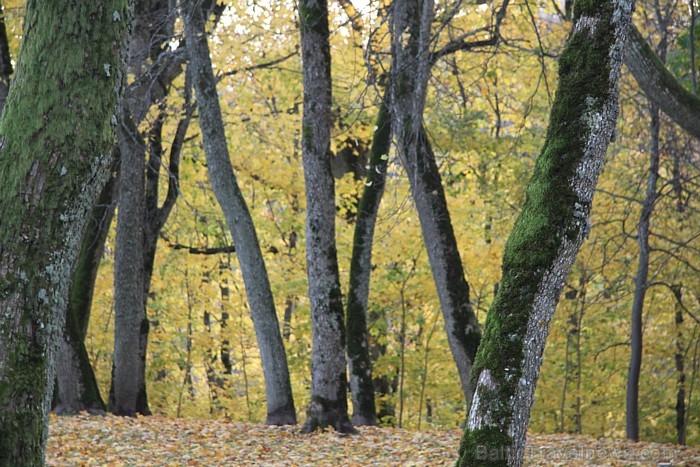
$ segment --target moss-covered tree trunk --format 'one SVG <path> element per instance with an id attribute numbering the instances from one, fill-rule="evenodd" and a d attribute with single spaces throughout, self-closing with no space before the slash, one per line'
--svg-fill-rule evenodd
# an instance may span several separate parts
<path id="1" fill-rule="evenodd" d="M 684 88 L 666 68 L 663 61 L 653 50 L 636 27 L 632 26 L 629 31 L 629 39 L 626 45 L 624 62 L 647 97 L 675 122 L 687 132 L 700 140 L 700 98 Z"/>
<path id="2" fill-rule="evenodd" d="M 57 377 L 53 411 L 60 414 L 70 414 L 82 411 L 103 412 L 106 408 L 98 387 L 94 372 L 84 344 L 88 326 L 95 283 L 109 229 L 111 225 L 115 207 L 114 196 L 116 181 L 116 171 L 112 171 L 110 178 L 102 191 L 92 212 L 87 225 L 71 286 L 69 303 L 66 312 L 66 323 L 57 360 Z"/>
<path id="3" fill-rule="evenodd" d="M 469 300 L 469 287 L 466 281 L 437 164 L 423 125 L 422 119 L 430 70 L 431 27 L 433 16 L 434 2 L 426 0 L 402 0 L 394 3 L 392 18 L 392 117 L 398 152 L 407 172 L 415 205 L 418 212 L 423 237 L 442 310 L 449 345 L 459 373 L 461 384 L 466 400 L 470 402 L 473 389 L 470 383 L 470 373 L 480 339 L 480 328 Z"/>
<path id="4" fill-rule="evenodd" d="M 345 332 L 344 313 L 340 289 L 335 234 L 335 195 L 330 156 L 331 116 L 331 61 L 329 39 L 328 5 L 326 0 L 299 0 L 299 6 L 303 67 L 304 99 L 302 138 L 302 154 L 305 184 L 306 204 L 306 255 L 308 275 L 308 286 L 312 323 L 312 369 L 311 398 L 303 431 L 307 432 L 330 425 L 340 432 L 354 432 L 348 416 L 345 347 Z"/>
<path id="5" fill-rule="evenodd" d="M 0 127 L 0 308 L 0 465 L 43 465 L 48 428 L 48 417 L 56 369 L 55 358 L 63 328 L 71 280 L 88 217 L 109 174 L 116 108 L 121 92 L 128 17 L 128 2 L 124 0 L 104 0 L 98 1 L 58 0 L 47 2 L 29 0 L 27 6 L 23 40 L 15 82 L 10 91 Z"/>
<path id="6" fill-rule="evenodd" d="M 367 315 L 371 270 L 372 246 L 378 210 L 385 187 L 387 163 L 391 140 L 391 125 L 387 92 L 381 104 L 370 151 L 370 166 L 357 213 L 350 269 L 346 322 L 349 377 L 353 406 L 352 423 L 356 426 L 371 426 L 377 424 L 373 381 L 372 377 L 370 351 L 368 342 Z"/>
<path id="7" fill-rule="evenodd" d="M 614 134 L 618 111 L 618 82 L 633 4 L 631 0 L 580 0 L 574 4 L 574 27 L 559 62 L 559 82 L 545 141 L 526 191 L 526 200 L 505 247 L 500 287 L 488 314 L 484 334 L 474 367 L 476 390 L 459 452 L 459 465 L 522 465 L 528 423 L 548 329 L 566 277 L 588 232 L 592 198 L 608 145 Z"/>
<path id="8" fill-rule="evenodd" d="M 188 0 L 183 3 L 187 49 L 197 101 L 200 124 L 211 184 L 225 217 L 233 239 L 242 273 L 261 358 L 265 382 L 267 409 L 267 424 L 280 425 L 297 423 L 286 356 L 268 276 L 252 218 L 236 180 L 231 164 L 212 66 L 201 6 L 197 0 Z"/>

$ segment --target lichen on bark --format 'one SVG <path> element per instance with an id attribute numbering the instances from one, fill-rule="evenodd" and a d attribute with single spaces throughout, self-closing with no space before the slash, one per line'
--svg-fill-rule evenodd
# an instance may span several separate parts
<path id="1" fill-rule="evenodd" d="M 129 1 L 123 0 L 106 0 L 91 2 L 68 0 L 41 2 L 30 0 L 27 4 L 24 34 L 15 81 L 10 91 L 0 126 L 0 261 L 0 465 L 42 465 L 48 429 L 48 417 L 55 374 L 55 357 L 63 327 L 71 279 L 88 215 L 107 178 L 114 138 L 113 118 L 123 85 Z"/>
<path id="2" fill-rule="evenodd" d="M 575 3 L 574 27 L 559 63 L 559 83 L 543 148 L 537 160 L 533 176 L 527 187 L 525 203 L 505 247 L 502 280 L 496 297 L 488 313 L 485 330 L 472 375 L 477 391 L 460 448 L 459 465 L 522 465 L 526 431 L 549 324 L 567 274 L 588 231 L 588 222 L 594 188 L 602 166 L 607 146 L 613 135 L 617 118 L 618 85 L 624 42 L 630 22 L 633 3 L 627 0 L 586 0 Z"/>

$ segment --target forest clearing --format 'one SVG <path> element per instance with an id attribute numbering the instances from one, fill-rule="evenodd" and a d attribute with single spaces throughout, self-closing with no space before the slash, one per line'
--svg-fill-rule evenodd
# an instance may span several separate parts
<path id="1" fill-rule="evenodd" d="M 83 466 L 166 466 L 338 466 L 349 467 L 372 466 L 453 466 L 456 460 L 455 455 L 461 434 L 460 429 L 419 431 L 392 428 L 360 427 L 358 435 L 340 435 L 332 430 L 306 435 L 299 434 L 299 427 L 276 427 L 256 424 L 218 420 L 173 419 L 160 416 L 129 418 L 110 416 L 83 415 L 51 418 L 47 454 L 47 465 L 58 467 Z M 529 433 L 526 449 L 525 466 L 562 466 L 581 465 L 618 466 L 655 465 L 668 461 L 675 466 L 700 466 L 700 448 L 645 442 L 638 443 L 573 435 L 548 435 Z"/>

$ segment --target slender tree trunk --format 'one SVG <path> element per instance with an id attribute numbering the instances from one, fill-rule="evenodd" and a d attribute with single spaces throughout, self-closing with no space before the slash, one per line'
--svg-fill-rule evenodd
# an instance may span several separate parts
<path id="1" fill-rule="evenodd" d="M 66 324 L 57 361 L 57 369 L 56 394 L 53 411 L 60 414 L 70 414 L 79 412 L 84 410 L 102 412 L 106 410 L 85 345 L 95 283 L 104 248 L 115 210 L 115 193 L 116 181 L 115 170 L 111 175 L 101 194 L 92 212 L 83 240 L 71 286 L 69 306 L 66 311 Z"/>
<path id="2" fill-rule="evenodd" d="M 589 217 L 595 185 L 602 168 L 607 147 L 614 133 L 618 112 L 618 86 L 624 43 L 631 20 L 633 2 L 626 0 L 594 0 L 575 4 L 573 30 L 559 62 L 559 82 L 545 142 L 526 192 L 526 200 L 505 247 L 502 269 L 502 280 L 496 297 L 488 313 L 484 335 L 474 367 L 476 390 L 460 447 L 458 465 L 499 465 L 520 466 L 523 462 L 526 433 L 548 329 L 566 277 L 589 230 Z"/>
<path id="3" fill-rule="evenodd" d="M 93 206 L 108 177 L 114 133 L 111 124 L 122 89 L 128 17 L 128 2 L 123 0 L 84 1 L 58 0 L 50 2 L 27 1 L 24 35 L 16 80 L 9 93 L 0 128 L 0 177 L 3 181 L 0 196 L 0 266 L 0 389 L 0 465 L 34 466 L 44 464 L 50 406 L 56 370 L 56 355 L 63 330 L 72 274 L 78 257 L 82 237 Z"/>
<path id="4" fill-rule="evenodd" d="M 370 152 L 370 167 L 358 209 L 355 227 L 350 273 L 346 320 L 349 376 L 353 407 L 352 423 L 356 426 L 372 426 L 377 424 L 375 402 L 368 342 L 367 319 L 367 312 L 370 282 L 373 238 L 379 206 L 384 191 L 387 165 L 391 139 L 391 124 L 386 93 L 381 105 Z"/>
<path id="5" fill-rule="evenodd" d="M 639 219 L 637 236 L 639 255 L 631 315 L 630 345 L 631 351 L 627 382 L 626 405 L 626 437 L 631 440 L 639 441 L 639 410 L 638 406 L 639 392 L 639 381 L 641 370 L 643 343 L 643 314 L 644 300 L 646 295 L 650 248 L 649 244 L 650 226 L 650 221 L 657 195 L 656 186 L 658 178 L 659 160 L 659 111 L 655 104 L 651 104 L 651 123 L 650 128 L 651 142 L 649 175 L 645 197 Z"/>
<path id="6" fill-rule="evenodd" d="M 481 336 L 479 325 L 469 300 L 469 291 L 450 218 L 443 186 L 436 161 L 422 122 L 426 90 L 431 67 L 430 58 L 431 27 L 434 5 L 432 0 L 402 0 L 395 2 L 392 20 L 392 122 L 397 141 L 398 151 L 407 172 L 413 196 L 421 225 L 421 229 L 443 314 L 449 345 L 459 373 L 462 389 L 467 402 L 471 401 L 473 390 L 470 381 L 471 370 Z"/>
<path id="7" fill-rule="evenodd" d="M 681 445 L 686 445 L 686 384 L 685 361 L 686 346 L 684 337 L 683 324 L 684 323 L 682 297 L 682 288 L 681 284 L 673 284 L 672 291 L 676 300 L 675 305 L 675 319 L 674 321 L 676 334 L 675 341 L 676 350 L 675 355 L 676 377 L 676 403 L 675 407 L 676 413 L 676 421 L 677 443 Z"/>
<path id="8" fill-rule="evenodd" d="M 267 424 L 275 425 L 296 424 L 296 417 L 285 351 L 266 269 L 251 216 L 236 180 L 230 161 L 222 116 L 219 104 L 201 7 L 196 1 L 184 1 L 183 8 L 186 30 L 186 41 L 199 113 L 199 120 L 212 187 L 222 209 L 236 246 L 236 252 L 242 272 L 261 357 L 265 381 L 267 408 Z"/>
<path id="9" fill-rule="evenodd" d="M 4 17 L 4 9 L 1 3 L 0 6 L 0 116 L 4 108 L 8 93 L 10 84 L 10 80 L 13 70 L 9 48 L 9 44 Z"/>
<path id="10" fill-rule="evenodd" d="M 340 432 L 354 432 L 347 414 L 347 389 L 345 353 L 345 332 L 343 307 L 340 288 L 335 237 L 335 195 L 330 156 L 331 106 L 331 64 L 327 0 L 299 0 L 299 9 L 303 64 L 304 104 L 302 138 L 302 155 L 304 171 L 307 213 L 306 218 L 306 254 L 308 274 L 308 285 L 312 322 L 312 368 L 311 399 L 303 432 L 310 432 L 330 425 Z"/>

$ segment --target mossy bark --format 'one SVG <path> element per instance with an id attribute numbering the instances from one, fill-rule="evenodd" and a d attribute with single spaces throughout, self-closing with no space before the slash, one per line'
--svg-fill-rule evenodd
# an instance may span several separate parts
<path id="1" fill-rule="evenodd" d="M 29 0 L 27 4 L 23 38 L 15 81 L 9 93 L 0 128 L 0 254 L 0 465 L 40 465 L 44 463 L 50 405 L 56 370 L 56 355 L 63 330 L 70 285 L 86 223 L 95 202 L 108 177 L 114 136 L 113 121 L 122 86 L 128 17 L 128 2 L 124 0 L 81 1 L 63 0 L 44 2 Z"/>
<path id="2" fill-rule="evenodd" d="M 183 3 L 187 48 L 194 87 L 196 92 L 200 124 L 211 184 L 225 217 L 233 239 L 242 273 L 262 362 L 265 384 L 267 408 L 267 424 L 277 425 L 296 424 L 296 417 L 286 356 L 268 276 L 252 218 L 239 187 L 231 164 L 211 61 L 201 6 L 196 0 L 190 0 Z"/>
<path id="3" fill-rule="evenodd" d="M 92 212 L 87 225 L 71 286 L 69 305 L 66 311 L 66 323 L 57 363 L 58 367 L 53 411 L 60 414 L 70 414 L 82 411 L 101 412 L 106 410 L 84 343 L 88 326 L 95 282 L 115 208 L 114 196 L 117 172 L 113 170 L 111 176 L 102 191 Z"/>
<path id="4" fill-rule="evenodd" d="M 335 195 L 330 156 L 331 116 L 331 60 L 329 40 L 328 5 L 326 0 L 299 0 L 299 6 L 303 67 L 304 101 L 302 136 L 302 154 L 305 184 L 306 204 L 306 255 L 308 275 L 308 289 L 312 322 L 312 369 L 311 398 L 303 431 L 308 432 L 331 425 L 339 432 L 354 432 L 347 414 L 347 389 L 345 351 L 345 332 L 344 313 L 340 288 L 335 235 Z"/>
<path id="5" fill-rule="evenodd" d="M 352 423 L 356 426 L 372 426 L 377 424 L 375 400 L 368 340 L 367 321 L 367 313 L 371 270 L 372 246 L 378 210 L 385 187 L 387 163 L 391 140 L 391 121 L 387 102 L 389 96 L 387 91 L 381 104 L 371 147 L 368 173 L 362 197 L 358 206 L 351 260 L 346 319 L 348 365 L 353 408 Z"/>
<path id="6" fill-rule="evenodd" d="M 628 0 L 579 0 L 574 7 L 574 27 L 559 62 L 559 82 L 545 141 L 526 191 L 526 200 L 505 247 L 500 287 L 487 316 L 486 327 L 473 372 L 476 390 L 460 447 L 458 465 L 522 465 L 527 427 L 549 324 L 559 298 L 565 279 L 588 232 L 592 198 L 608 145 L 614 134 L 618 111 L 618 84 L 625 40 L 628 34 L 633 2 Z"/>
<path id="7" fill-rule="evenodd" d="M 632 26 L 629 32 L 629 39 L 626 46 L 624 62 L 647 97 L 675 122 L 691 135 L 700 139 L 700 97 L 696 96 L 684 88 L 666 68 L 663 62 L 649 45 L 636 27 Z"/>
<path id="8" fill-rule="evenodd" d="M 398 151 L 408 175 L 413 197 L 419 217 L 422 233 L 442 310 L 449 345 L 460 376 L 461 386 L 467 402 L 471 400 L 473 389 L 469 378 L 481 335 L 478 322 L 470 304 L 469 291 L 449 214 L 444 190 L 435 157 L 422 122 L 426 90 L 431 69 L 430 54 L 431 26 L 434 6 L 432 1 L 422 0 L 405 0 L 395 3 L 392 18 L 392 116 Z"/>

